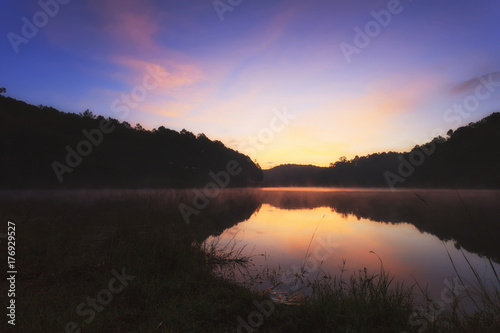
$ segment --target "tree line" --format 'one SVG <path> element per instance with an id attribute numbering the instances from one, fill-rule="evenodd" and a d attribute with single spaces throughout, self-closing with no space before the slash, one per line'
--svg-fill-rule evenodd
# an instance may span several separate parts
<path id="1" fill-rule="evenodd" d="M 496 112 L 477 122 L 473 122 L 454 131 L 449 129 L 446 138 L 439 136 L 425 144 L 416 146 L 408 152 L 380 152 L 350 159 L 342 157 L 328 167 L 320 167 L 309 165 L 283 165 L 264 171 L 264 186 L 328 186 L 351 187 L 421 187 L 430 188 L 434 187 L 447 188 L 500 188 L 500 113 Z"/>
<path id="2" fill-rule="evenodd" d="M 24 102 L 0 95 L 0 188 L 112 188 L 165 187 L 171 188 L 200 187 L 211 181 L 209 173 L 225 170 L 228 162 L 235 161 L 242 171 L 232 177 L 228 186 L 232 187 L 254 185 L 262 180 L 262 170 L 249 157 L 227 147 L 220 141 L 213 141 L 203 134 L 196 135 L 184 129 L 180 132 L 161 126 L 152 130 L 146 130 L 139 124 L 133 126 L 126 122 L 111 118 L 105 118 L 87 110 L 79 114 L 61 112 L 55 108 L 41 105 L 35 106 Z"/>

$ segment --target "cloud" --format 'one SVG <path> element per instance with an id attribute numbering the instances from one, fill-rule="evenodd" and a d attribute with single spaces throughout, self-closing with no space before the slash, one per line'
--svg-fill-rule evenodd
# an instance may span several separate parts
<path id="1" fill-rule="evenodd" d="M 103 38 L 113 45 L 113 48 L 120 47 L 128 49 L 135 49 L 141 52 L 148 52 L 157 50 L 158 46 L 154 39 L 154 35 L 159 31 L 159 25 L 154 19 L 154 8 L 150 1 L 116 0 L 92 0 L 89 5 L 95 17 L 94 28 L 94 34 Z"/>
<path id="2" fill-rule="evenodd" d="M 482 78 L 486 80 L 488 80 L 490 76 L 491 76 L 494 81 L 500 81 L 500 72 L 498 71 L 494 71 L 496 72 L 492 72 L 476 77 L 463 81 L 453 86 L 450 90 L 451 93 L 456 94 L 460 94 L 473 92 L 474 89 L 482 82 L 478 81 Z"/>
<path id="3" fill-rule="evenodd" d="M 164 73 L 168 73 L 168 77 L 160 82 L 160 86 L 166 90 L 171 90 L 192 85 L 200 81 L 203 77 L 202 70 L 194 64 L 184 63 L 166 59 L 155 62 L 148 61 L 137 58 L 118 56 L 113 59 L 113 62 L 125 68 L 126 71 L 122 78 L 129 81 L 129 83 L 135 83 L 142 82 L 143 77 L 148 73 L 148 69 L 152 69 Z"/>

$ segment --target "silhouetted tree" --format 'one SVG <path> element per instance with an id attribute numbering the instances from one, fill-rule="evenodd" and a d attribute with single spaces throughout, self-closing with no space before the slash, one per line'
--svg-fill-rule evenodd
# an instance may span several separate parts
<path id="1" fill-rule="evenodd" d="M 95 119 L 96 119 L 97 116 L 92 113 L 89 109 L 86 109 L 83 113 L 79 113 L 80 116 L 84 118 Z"/>
<path id="2" fill-rule="evenodd" d="M 471 123 L 454 131 L 448 131 L 448 140 L 440 136 L 433 138 L 431 142 L 415 146 L 411 151 L 402 153 L 392 152 L 371 154 L 363 157 L 356 156 L 350 162 L 343 155 L 336 163 L 331 163 L 329 168 L 285 165 L 264 171 L 265 184 L 275 186 L 353 186 L 386 187 L 390 185 L 384 175 L 387 171 L 402 179 L 395 186 L 416 187 L 457 187 L 500 188 L 500 121 L 500 113 L 494 113 L 489 116 L 475 123 Z"/>
<path id="3" fill-rule="evenodd" d="M 190 132 L 184 129 L 181 133 L 161 126 L 155 131 L 148 131 L 138 124 L 133 128 L 128 122 L 122 122 L 112 118 L 107 119 L 115 129 L 101 138 L 92 129 L 100 128 L 100 123 L 104 117 L 95 115 L 88 110 L 80 114 L 63 113 L 51 107 L 41 106 L 37 107 L 8 97 L 1 97 L 0 103 L 0 188 L 63 188 L 86 187 L 166 187 L 170 188 L 203 186 L 213 180 L 209 174 L 225 170 L 228 161 L 236 161 L 242 169 L 242 173 L 231 177 L 230 186 L 243 186 L 262 181 L 262 170 L 244 155 L 225 147 L 222 143 L 213 142 L 203 134 L 196 137 Z M 88 148 L 78 143 L 84 140 L 101 143 L 93 147 L 90 153 Z M 57 171 L 62 172 L 64 181 L 61 184 L 53 166 L 54 161 L 59 163 Z M 90 131 L 90 137 L 81 132 Z M 73 162 L 66 166 L 68 160 Z M 68 158 L 69 150 L 72 155 Z"/>
<path id="4" fill-rule="evenodd" d="M 197 139 L 203 142 L 210 141 L 204 133 L 200 133 L 199 135 L 198 133 Z"/>

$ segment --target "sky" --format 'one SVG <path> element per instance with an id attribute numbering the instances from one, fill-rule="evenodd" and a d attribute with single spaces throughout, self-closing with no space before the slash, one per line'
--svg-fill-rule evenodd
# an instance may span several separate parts
<path id="1" fill-rule="evenodd" d="M 500 110 L 500 2 L 496 0 L 469 1 L 459 0 L 310 0 L 186 0 L 180 1 L 134 0 L 4 0 L 0 14 L 0 86 L 8 89 L 6 95 L 36 105 L 52 106 L 62 111 L 79 113 L 89 109 L 94 113 L 151 129 L 163 126 L 179 131 L 184 128 L 196 134 L 202 133 L 248 155 L 266 169 L 280 164 L 293 163 L 326 166 L 344 156 L 348 158 L 384 151 L 406 151 L 435 137 Z"/>

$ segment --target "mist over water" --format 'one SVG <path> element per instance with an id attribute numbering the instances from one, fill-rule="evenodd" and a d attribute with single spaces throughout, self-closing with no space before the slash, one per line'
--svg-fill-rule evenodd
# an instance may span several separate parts
<path id="1" fill-rule="evenodd" d="M 380 271 L 382 261 L 385 270 L 396 276 L 395 281 L 411 285 L 417 281 L 423 288 L 427 287 L 431 297 L 439 299 L 442 292 L 458 281 L 455 268 L 464 281 L 475 281 L 474 273 L 467 262 L 489 283 L 495 281 L 488 259 L 492 259 L 496 269 L 500 272 L 500 246 L 497 239 L 500 229 L 500 196 L 498 191 L 468 190 L 428 190 L 412 189 L 393 191 L 382 189 L 273 188 L 242 191 L 232 190 L 232 198 L 257 201 L 259 205 L 250 218 L 238 222 L 224 231 L 221 236 L 210 236 L 205 243 L 216 242 L 220 249 L 229 243 L 236 243 L 235 248 L 244 247 L 242 254 L 252 256 L 253 265 L 249 270 L 249 274 L 257 274 L 268 269 L 278 271 L 278 278 L 284 282 L 279 287 L 285 290 L 291 288 L 289 277 L 297 273 L 299 266 L 304 269 L 308 278 L 321 278 L 326 275 L 339 275 L 345 260 L 344 277 L 365 268 L 370 274 Z M 254 285 L 260 289 L 272 288 L 272 283 L 263 283 Z"/>
<path id="2" fill-rule="evenodd" d="M 20 222 L 38 215 L 41 223 L 59 218 L 65 214 L 82 215 L 90 229 L 109 224 L 107 212 L 127 208 L 132 214 L 139 206 L 156 215 L 151 217 L 178 221 L 195 241 L 209 244 L 216 241 L 219 249 L 230 243 L 229 249 L 242 249 L 241 255 L 251 256 L 253 265 L 243 274 L 235 277 L 243 280 L 266 271 L 274 272 L 281 291 L 297 290 L 297 284 L 292 277 L 303 268 L 308 279 L 321 279 L 324 275 L 339 276 L 345 260 L 344 278 L 366 268 L 369 273 L 379 273 L 381 265 L 395 277 L 395 281 L 410 286 L 418 282 L 422 288 L 428 287 L 431 298 L 440 299 L 442 291 L 456 283 L 457 271 L 465 281 L 474 282 L 475 277 L 465 258 L 487 284 L 494 286 L 496 280 L 487 258 L 492 260 L 496 269 L 500 272 L 500 243 L 497 238 L 500 233 L 500 192 L 495 190 L 432 190 L 410 189 L 392 191 L 387 189 L 280 188 L 247 188 L 243 189 L 221 189 L 198 214 L 193 214 L 189 225 L 185 225 L 178 207 L 180 203 L 194 207 L 193 201 L 199 192 L 191 189 L 175 190 L 92 190 L 44 191 L 1 191 L 0 196 L 5 216 Z M 252 286 L 261 290 L 273 287 L 273 282 L 261 280 Z M 100 206 L 100 214 L 89 215 L 85 208 L 92 205 Z M 147 221 L 139 220 L 142 225 L 147 229 Z M 61 207 L 54 211 L 55 203 Z M 305 288 L 301 292 L 311 292 Z M 30 212 L 25 214 L 26 206 Z"/>

